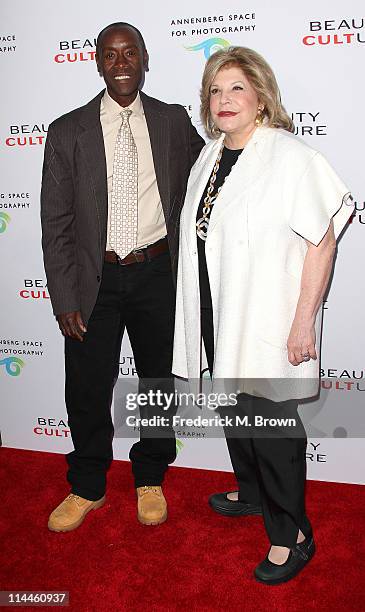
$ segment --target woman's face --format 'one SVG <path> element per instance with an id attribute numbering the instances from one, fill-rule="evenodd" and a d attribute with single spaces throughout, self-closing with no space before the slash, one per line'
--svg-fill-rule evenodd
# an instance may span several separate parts
<path id="1" fill-rule="evenodd" d="M 232 66 L 231 67 L 223 68 L 218 72 L 210 87 L 210 109 L 211 117 L 215 125 L 224 133 L 234 136 L 249 136 L 256 127 L 255 122 L 257 115 L 259 104 L 258 96 L 243 72 L 238 66 Z"/>

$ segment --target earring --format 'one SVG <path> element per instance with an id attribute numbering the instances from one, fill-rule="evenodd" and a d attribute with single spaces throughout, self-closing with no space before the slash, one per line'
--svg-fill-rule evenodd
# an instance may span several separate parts
<path id="1" fill-rule="evenodd" d="M 257 115 L 255 121 L 256 126 L 258 126 L 262 125 L 263 121 L 263 112 L 264 108 L 263 106 L 259 106 L 258 108 Z"/>

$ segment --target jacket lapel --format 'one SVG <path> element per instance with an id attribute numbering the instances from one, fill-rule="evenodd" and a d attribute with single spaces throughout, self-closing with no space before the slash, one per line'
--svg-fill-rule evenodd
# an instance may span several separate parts
<path id="1" fill-rule="evenodd" d="M 150 138 L 153 159 L 157 183 L 166 220 L 168 219 L 170 207 L 170 189 L 168 171 L 168 164 L 170 143 L 169 132 L 168 117 L 159 110 L 154 103 L 154 100 L 142 92 L 140 94 Z"/>
<path id="2" fill-rule="evenodd" d="M 100 120 L 100 101 L 105 91 L 102 91 L 88 104 L 82 109 L 80 120 L 80 125 L 82 129 L 78 139 L 79 145 L 90 171 L 90 182 L 93 187 L 93 191 L 100 225 L 100 245 L 102 250 L 104 250 L 104 242 L 106 234 L 107 216 L 107 176 L 105 152 L 103 135 Z"/>
<path id="3" fill-rule="evenodd" d="M 225 181 L 218 196 L 215 201 L 211 216 L 207 240 L 209 240 L 209 236 L 220 221 L 222 217 L 230 206 L 236 202 L 238 197 L 244 205 L 246 193 L 252 184 L 253 184 L 261 177 L 267 166 L 270 160 L 267 154 L 266 143 L 271 130 L 265 127 L 261 127 L 256 129 Z"/>

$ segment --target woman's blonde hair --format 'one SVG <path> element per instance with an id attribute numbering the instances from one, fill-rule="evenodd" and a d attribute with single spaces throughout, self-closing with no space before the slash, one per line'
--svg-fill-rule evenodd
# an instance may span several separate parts
<path id="1" fill-rule="evenodd" d="M 220 134 L 220 130 L 214 125 L 210 113 L 210 88 L 219 70 L 235 66 L 239 67 L 243 72 L 256 92 L 259 101 L 264 107 L 259 120 L 269 127 L 282 128 L 290 132 L 294 132 L 294 124 L 282 104 L 279 88 L 274 74 L 271 68 L 263 57 L 253 50 L 245 47 L 232 46 L 215 52 L 208 60 L 204 70 L 200 95 L 201 103 L 201 119 L 208 135 L 213 138 L 217 138 Z"/>

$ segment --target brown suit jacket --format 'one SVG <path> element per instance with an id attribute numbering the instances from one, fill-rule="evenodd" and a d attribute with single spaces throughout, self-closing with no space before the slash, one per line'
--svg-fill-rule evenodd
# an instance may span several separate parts
<path id="1" fill-rule="evenodd" d="M 97 298 L 101 279 L 107 235 L 107 179 L 105 153 L 100 117 L 100 103 L 104 90 L 89 103 L 55 120 L 49 127 L 45 149 L 41 195 L 42 244 L 49 293 L 55 315 L 80 310 L 86 323 L 89 319 Z M 179 105 L 167 104 L 140 92 L 150 137 L 152 151 L 157 181 L 166 222 L 168 239 L 174 273 L 177 268 L 179 218 L 184 199 L 189 172 L 205 143 L 193 126 L 184 108 Z"/>

